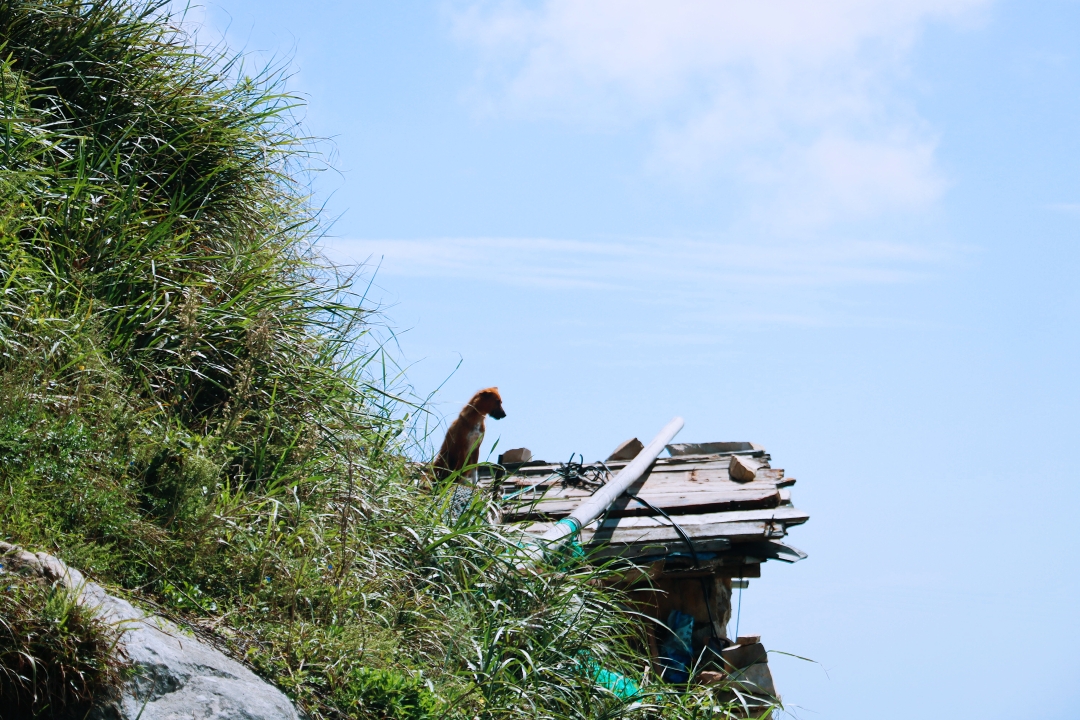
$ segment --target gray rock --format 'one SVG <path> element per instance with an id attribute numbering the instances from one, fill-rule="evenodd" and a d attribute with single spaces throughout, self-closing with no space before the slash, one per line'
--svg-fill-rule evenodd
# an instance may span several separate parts
<path id="1" fill-rule="evenodd" d="M 242 665 L 188 634 L 167 620 L 144 613 L 124 600 L 110 595 L 97 584 L 87 581 L 81 573 L 53 556 L 43 553 L 30 553 L 10 544 L 0 542 L 0 552 L 5 568 L 38 574 L 53 582 L 60 582 L 79 594 L 79 602 L 95 610 L 102 619 L 124 629 L 120 644 L 137 672 L 119 700 L 96 711 L 93 720 L 297 720 L 301 717 L 286 696 Z"/>

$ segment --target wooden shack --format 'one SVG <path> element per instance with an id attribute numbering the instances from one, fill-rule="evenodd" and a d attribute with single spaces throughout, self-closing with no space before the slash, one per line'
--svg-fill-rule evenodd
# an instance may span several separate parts
<path id="1" fill-rule="evenodd" d="M 581 529 L 579 543 L 595 557 L 626 559 L 640 597 L 640 609 L 658 621 L 649 639 L 656 672 L 665 672 L 664 637 L 674 609 L 693 618 L 692 640 L 698 683 L 723 680 L 746 696 L 770 700 L 776 697 L 763 644 L 758 637 L 729 638 L 727 629 L 732 613 L 732 590 L 761 575 L 761 565 L 771 560 L 792 563 L 807 556 L 784 541 L 790 528 L 806 522 L 810 517 L 792 505 L 790 488 L 796 481 L 774 466 L 765 448 L 750 442 L 716 442 L 666 445 L 668 456 L 658 458 L 648 471 L 614 502 L 605 515 Z M 520 448 L 503 453 L 498 466 L 481 474 L 483 484 L 498 485 L 505 500 L 501 522 L 517 524 L 529 535 L 542 535 L 630 461 L 643 446 L 635 439 L 622 444 L 606 461 L 554 463 L 531 459 L 530 451 Z"/>

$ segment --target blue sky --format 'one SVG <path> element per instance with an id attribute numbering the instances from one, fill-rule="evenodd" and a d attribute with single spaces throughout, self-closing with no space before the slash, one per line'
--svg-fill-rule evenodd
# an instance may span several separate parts
<path id="1" fill-rule="evenodd" d="M 337 171 L 320 176 L 315 191 L 337 221 L 325 249 L 337 260 L 382 263 L 373 292 L 396 330 L 411 382 L 422 395 L 438 388 L 436 411 L 452 415 L 476 388 L 499 385 L 509 417 L 489 426 L 487 446 L 526 446 L 545 459 L 599 458 L 628 436 L 647 439 L 676 413 L 687 418 L 681 441 L 748 440 L 762 443 L 797 482 L 792 496 L 813 518 L 789 538 L 811 556 L 795 566 L 769 564 L 744 593 L 740 631 L 762 634 L 767 647 L 815 659 L 813 664 L 777 655 L 770 662 L 791 714 L 801 718 L 909 718 L 916 712 L 977 719 L 1080 717 L 1077 535 L 1070 511 L 1080 506 L 1077 486 L 1080 193 L 1080 3 L 950 0 L 688 1 L 545 0 L 540 2 L 350 3 L 219 0 L 191 13 L 191 23 L 262 60 L 286 57 L 296 69 L 290 85 L 306 97 L 309 132 L 332 138 Z"/>

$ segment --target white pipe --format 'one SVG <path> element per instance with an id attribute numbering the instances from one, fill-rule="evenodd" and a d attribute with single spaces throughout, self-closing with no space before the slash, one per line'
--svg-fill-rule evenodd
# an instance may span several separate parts
<path id="1" fill-rule="evenodd" d="M 539 538 L 540 544 L 523 549 L 532 557 L 538 560 L 543 548 L 557 547 L 577 535 L 581 529 L 603 514 L 614 501 L 620 496 L 650 468 L 659 455 L 684 426 L 684 420 L 680 417 L 675 417 L 662 429 L 658 435 L 609 481 L 583 502 L 572 512 Z"/>

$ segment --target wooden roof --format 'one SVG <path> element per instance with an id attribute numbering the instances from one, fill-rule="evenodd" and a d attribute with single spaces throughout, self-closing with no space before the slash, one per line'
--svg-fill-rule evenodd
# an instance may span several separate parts
<path id="1" fill-rule="evenodd" d="M 648 473 L 613 504 L 606 516 L 582 529 L 580 543 L 601 556 L 619 556 L 642 563 L 658 560 L 716 568 L 722 566 L 741 567 L 775 559 L 793 562 L 806 556 L 800 551 L 781 542 L 790 527 L 805 523 L 810 516 L 792 506 L 790 488 L 796 481 L 785 476 L 784 470 L 772 467 L 768 452 L 750 442 L 668 445 L 669 457 L 659 458 Z M 568 482 L 558 471 L 567 471 L 564 464 L 534 461 L 506 466 L 507 474 L 486 477 L 486 482 L 498 482 L 507 500 L 501 522 L 519 524 L 527 533 L 540 535 L 595 491 L 598 482 Z M 613 474 L 626 465 L 627 460 L 610 460 L 605 463 L 585 464 L 594 469 L 586 477 L 603 483 L 607 469 Z M 634 494 L 644 502 L 630 498 Z"/>

